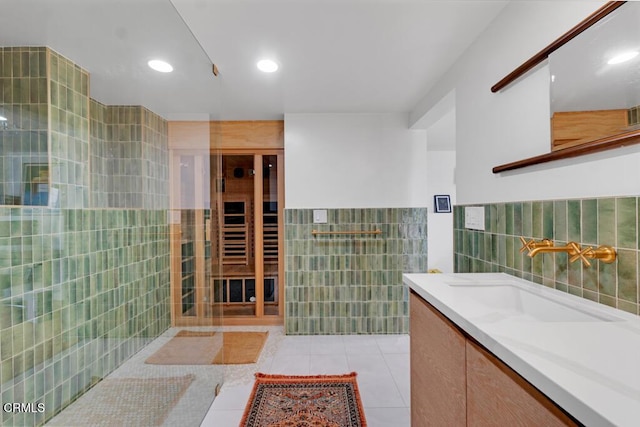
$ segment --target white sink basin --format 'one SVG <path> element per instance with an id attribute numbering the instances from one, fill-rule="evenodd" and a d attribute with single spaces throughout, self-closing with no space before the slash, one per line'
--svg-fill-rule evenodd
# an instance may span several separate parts
<path id="1" fill-rule="evenodd" d="M 546 295 L 542 292 L 525 289 L 508 280 L 488 280 L 475 283 L 468 281 L 446 282 L 450 286 L 459 288 L 458 297 L 466 300 L 470 303 L 475 303 L 502 312 L 507 312 L 511 315 L 517 315 L 519 320 L 532 320 L 546 322 L 609 322 L 622 320 L 606 314 L 590 311 L 581 307 L 575 306 L 552 295 Z"/>

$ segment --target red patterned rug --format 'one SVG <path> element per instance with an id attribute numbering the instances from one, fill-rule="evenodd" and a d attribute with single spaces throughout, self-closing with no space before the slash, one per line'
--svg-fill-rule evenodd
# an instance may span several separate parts
<path id="1" fill-rule="evenodd" d="M 256 380 L 241 423 L 241 427 L 359 427 L 366 427 L 366 422 L 356 380 L 356 372 L 344 375 L 291 376 L 256 373 Z"/>

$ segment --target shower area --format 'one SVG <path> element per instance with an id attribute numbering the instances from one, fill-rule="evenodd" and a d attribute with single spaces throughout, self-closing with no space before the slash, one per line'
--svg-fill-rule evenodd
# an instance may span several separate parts
<path id="1" fill-rule="evenodd" d="M 193 82 L 197 90 L 211 90 L 212 104 L 200 108 L 198 121 L 171 120 L 172 93 L 166 83 L 143 76 L 155 93 L 148 99 L 163 99 L 153 110 L 149 105 L 129 103 L 125 96 L 130 88 L 123 87 L 120 95 L 101 91 L 101 80 L 114 71 L 84 69 L 81 53 L 60 53 L 46 28 L 33 25 L 34 37 L 23 39 L 4 37 L 0 51 L 0 393 L 3 405 L 0 418 L 1 426 L 61 425 L 56 419 L 84 395 L 126 379 L 128 401 L 143 402 L 151 396 L 146 413 L 163 414 L 165 422 L 180 419 L 187 425 L 199 425 L 224 378 L 224 365 L 211 365 L 197 370 L 144 364 L 121 370 L 148 348 L 170 338 L 179 327 L 215 332 L 241 307 L 255 319 L 280 306 L 275 296 L 280 290 L 266 279 L 275 277 L 269 262 L 274 253 L 273 204 L 271 178 L 256 183 L 252 200 L 246 202 L 246 215 L 253 214 L 247 236 L 246 270 L 223 280 L 223 268 L 230 265 L 230 242 L 238 238 L 225 238 L 228 226 L 241 224 L 224 218 L 224 194 L 235 186 L 222 169 L 229 164 L 217 145 L 223 138 L 216 130 L 222 103 L 219 88 L 222 83 L 212 75 L 206 83 Z M 168 0 L 154 2 L 154 17 L 164 22 L 163 30 L 172 29 L 164 37 L 181 46 L 182 60 L 212 65 Z M 86 17 L 103 15 L 100 22 L 111 27 L 117 21 L 107 3 L 58 2 L 49 19 L 64 23 L 70 8 L 83 9 Z M 252 153 L 251 173 L 274 178 L 282 157 Z M 127 28 L 150 12 L 143 3 L 127 4 L 128 14 L 119 28 Z M 114 406 L 105 399 L 94 408 Z M 241 292 L 235 285 L 238 276 L 244 281 Z M 87 29 L 100 26 L 87 18 Z M 116 46 L 105 37 L 104 46 Z M 123 56 L 123 64 L 136 60 Z M 176 400 L 165 400 L 173 392 Z M 257 214 L 265 216 L 258 224 Z M 122 94 L 124 101 L 113 100 Z"/>

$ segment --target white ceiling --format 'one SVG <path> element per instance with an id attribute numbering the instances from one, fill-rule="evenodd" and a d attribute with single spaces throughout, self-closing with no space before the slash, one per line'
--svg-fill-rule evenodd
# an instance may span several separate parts
<path id="1" fill-rule="evenodd" d="M 47 45 L 91 72 L 91 96 L 104 104 L 143 105 L 168 119 L 209 118 L 235 120 L 281 119 L 285 113 L 409 112 L 501 10 L 509 0 L 485 1 L 479 0 L 75 0 L 0 0 L 0 46 Z M 175 72 L 165 75 L 152 72 L 145 63 L 153 57 L 163 57 L 173 63 Z M 254 67 L 259 58 L 273 57 L 281 66 L 275 74 L 263 74 Z M 211 62 L 216 64 L 221 73 L 217 78 L 211 73 Z"/>

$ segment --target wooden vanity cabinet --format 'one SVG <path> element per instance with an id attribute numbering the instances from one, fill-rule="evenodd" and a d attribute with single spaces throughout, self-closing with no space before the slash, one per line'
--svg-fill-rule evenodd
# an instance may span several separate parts
<path id="1" fill-rule="evenodd" d="M 410 298 L 411 425 L 415 427 L 432 426 L 546 426 L 574 426 L 579 425 L 553 402 L 514 371 L 468 336 L 436 309 L 412 291 Z"/>
<path id="2" fill-rule="evenodd" d="M 467 402 L 467 426 L 573 426 L 578 425 L 543 394 L 510 368 L 482 347 L 468 339 L 466 348 Z"/>
<path id="3" fill-rule="evenodd" d="M 466 337 L 456 328 L 438 311 L 412 292 L 410 302 L 410 362 L 411 384 L 411 414 L 412 426 L 444 426 L 453 427 L 466 425 Z"/>

